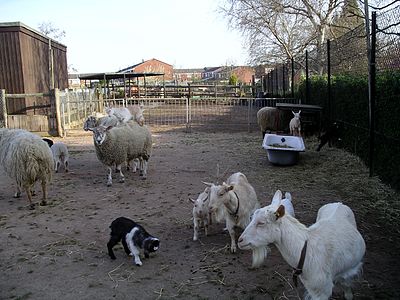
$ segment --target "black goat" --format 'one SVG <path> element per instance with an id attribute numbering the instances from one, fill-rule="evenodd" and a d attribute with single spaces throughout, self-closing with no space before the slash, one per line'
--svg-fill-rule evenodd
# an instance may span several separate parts
<path id="1" fill-rule="evenodd" d="M 342 123 L 334 122 L 327 130 L 324 134 L 319 137 L 320 143 L 316 150 L 316 151 L 320 151 L 323 146 L 324 146 L 327 142 L 330 147 L 332 142 L 336 141 L 341 139 L 342 131 L 343 131 L 343 127 Z"/>

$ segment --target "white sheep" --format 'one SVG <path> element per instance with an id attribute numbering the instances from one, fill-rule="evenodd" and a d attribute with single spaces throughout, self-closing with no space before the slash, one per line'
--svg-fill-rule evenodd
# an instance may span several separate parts
<path id="1" fill-rule="evenodd" d="M 331 296 L 334 283 L 340 284 L 344 290 L 345 299 L 352 299 L 351 281 L 361 272 L 363 258 L 365 253 L 365 241 L 357 229 L 354 214 L 349 207 L 341 203 L 331 203 L 323 206 L 319 209 L 316 223 L 311 226 L 307 227 L 291 216 L 285 213 L 285 208 L 282 204 L 277 208 L 269 206 L 256 210 L 250 223 L 243 232 L 238 241 L 239 248 L 245 250 L 266 246 L 272 243 L 277 247 L 285 260 L 294 270 L 293 279 L 296 286 L 298 275 L 308 293 L 307 297 L 311 299 L 327 299 Z"/>
<path id="2" fill-rule="evenodd" d="M 93 115 L 91 116 L 90 116 L 85 120 L 83 128 L 85 131 L 89 131 L 89 128 L 93 128 L 101 126 L 106 127 L 113 126 L 111 127 L 120 126 L 126 124 L 125 122 L 120 122 L 117 117 L 113 115 L 109 116 L 104 116 L 99 118 L 95 118 L 97 117 Z M 138 167 L 140 170 L 141 177 L 143 174 L 143 163 L 138 159 L 134 159 L 132 160 L 133 164 L 133 168 L 132 166 L 133 173 L 136 173 Z M 131 167 L 130 165 L 131 161 L 126 161 L 126 165 L 128 171 Z M 139 116 L 139 120 L 144 122 L 144 118 L 142 119 L 141 120 Z M 143 125 L 144 124 L 138 122 L 142 127 Z"/>
<path id="3" fill-rule="evenodd" d="M 13 197 L 20 197 L 23 188 L 25 190 L 30 205 L 30 209 L 34 209 L 34 204 L 32 201 L 32 189 L 36 181 L 40 181 L 42 189 L 42 198 L 41 205 L 46 205 L 47 195 L 47 186 L 52 179 L 53 160 L 52 153 L 47 143 L 38 136 L 25 130 L 17 129 L 8 129 L 2 128 L 0 131 L 0 165 L 2 165 L 6 173 L 10 178 L 14 179 L 17 185 L 17 191 Z"/>
<path id="4" fill-rule="evenodd" d="M 53 155 L 54 165 L 55 172 L 57 173 L 61 164 L 62 164 L 66 173 L 70 170 L 68 168 L 69 164 L 69 154 L 67 146 L 64 143 L 60 142 L 56 142 L 51 146 L 51 150 Z"/>
<path id="5" fill-rule="evenodd" d="M 287 130 L 286 126 L 289 121 L 288 115 L 286 111 L 279 109 L 275 107 L 264 107 L 259 109 L 257 113 L 257 122 L 259 126 L 263 136 L 263 138 L 268 131 L 274 131 L 274 132 Z"/>
<path id="6" fill-rule="evenodd" d="M 255 210 L 260 206 L 254 189 L 250 184 L 244 174 L 238 172 L 231 175 L 222 185 L 206 184 L 210 186 L 209 203 L 209 207 L 212 214 L 215 215 L 217 222 L 226 221 L 226 226 L 231 238 L 231 246 L 230 248 L 232 253 L 236 253 L 235 227 L 245 228 L 250 221 L 250 217 Z"/>
<path id="7" fill-rule="evenodd" d="M 112 186 L 112 167 L 115 165 L 120 175 L 120 182 L 124 182 L 124 176 L 121 169 L 121 164 L 137 158 L 141 158 L 143 165 L 143 179 L 146 179 L 147 175 L 147 164 L 151 155 L 152 147 L 152 136 L 147 126 L 141 126 L 135 122 L 131 121 L 124 125 L 115 127 L 111 126 L 107 127 L 101 125 L 93 128 L 89 128 L 87 129 L 93 132 L 94 143 L 97 157 L 108 168 L 107 181 L 108 186 Z"/>
<path id="8" fill-rule="evenodd" d="M 301 111 L 300 109 L 298 113 L 292 112 L 294 116 L 290 121 L 289 126 L 290 130 L 290 134 L 294 136 L 298 136 L 301 137 L 301 126 L 300 115 Z"/>
<path id="9" fill-rule="evenodd" d="M 208 236 L 208 226 L 212 224 L 212 215 L 210 211 L 208 205 L 210 187 L 206 187 L 204 191 L 200 194 L 196 200 L 189 198 L 192 203 L 194 204 L 192 212 L 193 216 L 194 233 L 193 238 L 194 241 L 198 240 L 199 230 L 202 225 L 205 231 L 205 235 Z"/>

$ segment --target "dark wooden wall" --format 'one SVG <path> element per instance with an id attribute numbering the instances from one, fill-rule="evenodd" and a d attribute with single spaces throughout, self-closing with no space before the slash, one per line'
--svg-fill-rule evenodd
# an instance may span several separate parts
<path id="1" fill-rule="evenodd" d="M 47 93 L 51 88 L 50 84 L 49 59 L 49 39 L 45 36 L 34 30 L 19 22 L 13 23 L 0 23 L 0 89 L 5 89 L 7 94 L 18 93 Z M 23 97 L 25 98 L 7 99 L 7 106 L 8 114 L 47 114 L 49 110 L 43 109 L 43 106 L 50 105 L 48 98 L 44 97 Z M 68 87 L 68 77 L 66 53 L 66 46 L 51 40 L 51 44 L 53 55 L 53 60 L 54 88 L 64 89 Z"/>

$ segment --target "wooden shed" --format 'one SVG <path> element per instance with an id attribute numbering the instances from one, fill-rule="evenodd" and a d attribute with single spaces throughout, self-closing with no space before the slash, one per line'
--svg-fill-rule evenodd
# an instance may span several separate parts
<path id="1" fill-rule="evenodd" d="M 48 93 L 55 88 L 64 89 L 68 87 L 68 82 L 67 59 L 66 57 L 67 47 L 55 41 L 20 22 L 9 22 L 7 23 L 0 23 L 0 89 L 4 89 L 9 94 Z M 51 105 L 51 97 L 26 96 L 22 98 L 11 98 L 7 99 L 7 114 L 13 114 L 32 115 L 49 113 L 47 108 Z"/>

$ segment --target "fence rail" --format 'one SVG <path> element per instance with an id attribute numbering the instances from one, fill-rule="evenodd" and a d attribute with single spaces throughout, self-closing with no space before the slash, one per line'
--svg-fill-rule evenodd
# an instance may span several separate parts
<path id="1" fill-rule="evenodd" d="M 82 128 L 84 120 L 90 115 L 96 113 L 103 113 L 105 107 L 125 107 L 129 108 L 134 105 L 142 105 L 144 108 L 144 116 L 146 124 L 157 126 L 162 125 L 185 126 L 188 128 L 197 127 L 203 127 L 219 129 L 239 130 L 254 130 L 257 126 L 256 114 L 261 107 L 268 106 L 274 107 L 278 102 L 283 103 L 299 103 L 298 99 L 290 98 L 273 98 L 269 99 L 263 98 L 183 98 L 142 98 L 85 100 L 72 100 L 68 97 L 62 97 L 61 106 L 62 104 L 61 115 L 64 133 L 73 130 Z M 74 107 L 74 110 L 66 110 L 67 106 Z"/>
<path id="2" fill-rule="evenodd" d="M 211 128 L 217 130 L 253 131 L 257 128 L 256 114 L 261 107 L 268 106 L 275 107 L 277 102 L 299 104 L 299 100 L 292 98 L 253 98 L 219 97 L 155 98 L 136 98 L 102 99 L 93 88 L 74 91 L 69 90 L 61 91 L 56 89 L 47 93 L 11 94 L 6 94 L 5 90 L 0 90 L 0 127 L 15 128 L 22 128 L 31 131 L 53 135 L 66 136 L 70 130 L 82 129 L 85 118 L 96 113 L 104 114 L 105 107 L 125 107 L 129 108 L 134 105 L 143 105 L 146 124 L 156 126 L 164 125 L 183 126 L 190 128 Z M 33 114 L 20 113 L 7 114 L 7 101 L 29 97 L 47 97 L 47 100 L 41 100 L 39 104 L 29 107 Z"/>

